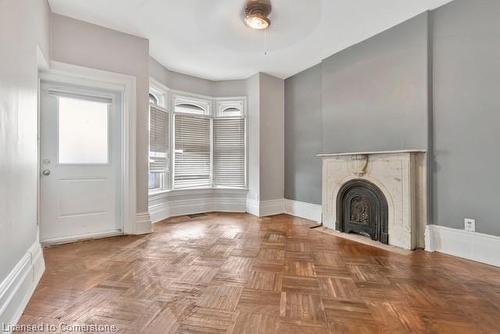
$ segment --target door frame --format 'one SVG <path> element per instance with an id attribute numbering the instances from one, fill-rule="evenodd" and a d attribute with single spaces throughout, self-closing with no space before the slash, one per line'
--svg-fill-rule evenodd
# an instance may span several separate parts
<path id="1" fill-rule="evenodd" d="M 68 84 L 93 89 L 102 89 L 111 90 L 117 92 L 121 95 L 122 101 L 121 106 L 117 109 L 121 111 L 121 119 L 120 150 L 121 156 L 119 185 L 120 183 L 120 214 L 122 221 L 122 234 L 140 234 L 148 231 L 142 231 L 136 222 L 136 113 L 137 109 L 136 96 L 136 78 L 132 76 L 74 65 L 60 62 L 52 61 L 48 70 L 42 70 L 40 73 L 40 80 L 52 82 L 58 84 Z M 38 177 L 40 181 L 41 176 L 40 163 Z M 100 236 L 87 236 L 93 238 Z M 63 241 L 75 241 L 67 239 Z"/>

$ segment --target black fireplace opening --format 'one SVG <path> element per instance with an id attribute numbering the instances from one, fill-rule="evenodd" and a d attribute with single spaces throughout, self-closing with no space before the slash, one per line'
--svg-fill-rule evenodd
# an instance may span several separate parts
<path id="1" fill-rule="evenodd" d="M 385 244 L 389 244 L 388 225 L 388 207 L 386 198 L 380 189 L 375 185 L 368 181 L 360 179 L 350 181 L 343 185 L 338 194 L 337 199 L 337 211 L 336 230 L 347 233 L 353 233 L 365 236 Z"/>

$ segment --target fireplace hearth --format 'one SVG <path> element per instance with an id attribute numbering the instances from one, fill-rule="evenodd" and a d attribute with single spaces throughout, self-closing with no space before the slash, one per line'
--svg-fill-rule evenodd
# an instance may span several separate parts
<path id="1" fill-rule="evenodd" d="M 337 212 L 336 229 L 341 232 L 359 234 L 371 238 L 372 240 L 379 241 L 385 244 L 389 244 L 388 223 L 388 208 L 387 201 L 381 190 L 374 184 L 365 180 L 359 179 L 354 179 L 344 184 L 339 191 L 337 197 Z"/>

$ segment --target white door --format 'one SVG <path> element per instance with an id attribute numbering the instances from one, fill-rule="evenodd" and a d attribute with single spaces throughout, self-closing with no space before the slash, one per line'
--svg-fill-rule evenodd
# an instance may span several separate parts
<path id="1" fill-rule="evenodd" d="M 89 90 L 71 87 L 63 87 L 43 82 L 41 89 L 40 129 L 41 135 L 41 207 L 40 240 L 46 242 L 60 242 L 121 233 L 122 227 L 120 213 L 120 182 L 121 162 L 120 153 L 121 123 L 119 94 Z"/>

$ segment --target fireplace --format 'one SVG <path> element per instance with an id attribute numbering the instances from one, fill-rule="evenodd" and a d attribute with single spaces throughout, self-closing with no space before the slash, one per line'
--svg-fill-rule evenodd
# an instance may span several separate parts
<path id="1" fill-rule="evenodd" d="M 350 233 L 354 233 L 369 237 L 373 240 L 381 242 L 385 244 L 389 244 L 388 223 L 388 208 L 387 201 L 381 190 L 375 185 L 368 181 L 360 179 L 354 179 L 344 184 L 338 192 L 336 204 L 337 206 L 337 212 L 336 229 L 341 232 Z"/>
<path id="2" fill-rule="evenodd" d="M 323 162 L 322 171 L 322 220 L 324 227 L 334 230 L 341 236 L 351 237 L 346 233 L 354 233 L 367 236 L 381 243 L 387 244 L 405 249 L 412 249 L 424 247 L 424 231 L 427 219 L 427 171 L 426 153 L 418 150 L 404 151 L 360 152 L 346 153 L 320 154 Z"/>

